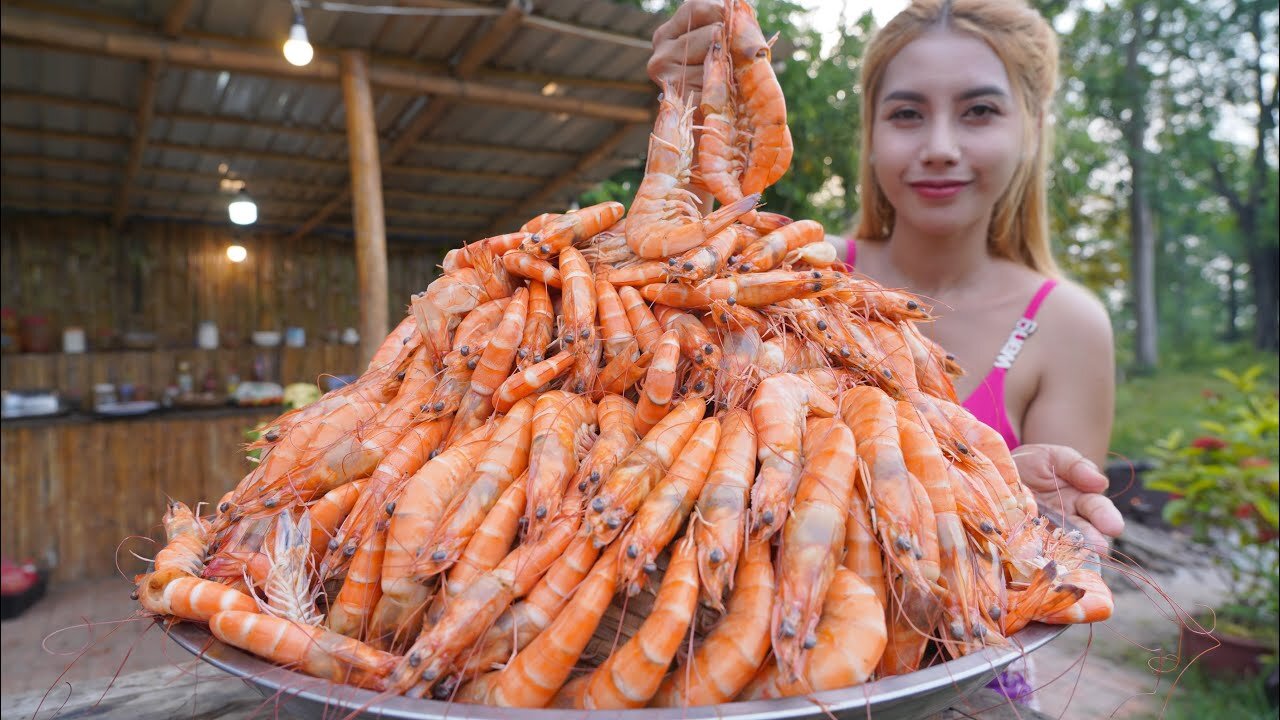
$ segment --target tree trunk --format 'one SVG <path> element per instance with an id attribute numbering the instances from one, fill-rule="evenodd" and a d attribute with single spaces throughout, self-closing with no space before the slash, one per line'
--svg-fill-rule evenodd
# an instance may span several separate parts
<path id="1" fill-rule="evenodd" d="M 1226 305 L 1226 324 L 1223 336 L 1224 342 L 1234 342 L 1240 339 L 1238 330 L 1239 308 L 1239 294 L 1235 286 L 1238 272 L 1239 264 L 1233 260 L 1227 271 L 1228 279 Z"/>
<path id="2" fill-rule="evenodd" d="M 1250 254 L 1250 261 L 1252 272 L 1252 295 L 1256 310 L 1254 329 L 1254 345 L 1258 350 L 1273 351 L 1280 350 L 1280 286 L 1277 266 L 1280 262 L 1280 248 L 1267 246 L 1254 249 Z"/>
<path id="3" fill-rule="evenodd" d="M 1158 363 L 1158 322 L 1155 289 L 1155 244 L 1152 229 L 1151 211 L 1147 199 L 1146 154 L 1144 143 L 1148 123 L 1145 108 L 1145 88 L 1139 76 L 1140 71 L 1138 52 L 1143 36 L 1141 6 L 1133 11 L 1134 33 L 1126 48 L 1125 83 L 1129 90 L 1132 114 L 1124 129 L 1127 154 L 1131 170 L 1130 224 L 1132 300 L 1136 324 L 1135 359 L 1138 370 L 1154 370 Z"/>

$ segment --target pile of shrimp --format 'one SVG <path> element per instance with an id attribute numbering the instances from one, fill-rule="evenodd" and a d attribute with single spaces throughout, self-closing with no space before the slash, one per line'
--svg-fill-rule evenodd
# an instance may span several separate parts
<path id="1" fill-rule="evenodd" d="M 136 585 L 142 608 L 170 620 L 203 623 L 223 642 L 320 678 L 388 693 L 517 707 L 627 708 L 698 705 L 805 694 L 913 671 L 923 663 L 1002 645 L 1029 622 L 1078 623 L 1107 619 L 1112 599 L 1080 537 L 1042 519 L 1000 436 L 956 404 L 954 360 L 917 329 L 931 318 L 924 300 L 836 268 L 821 225 L 757 210 L 758 194 L 786 171 L 791 146 L 768 48 L 749 6 L 738 0 L 722 38 L 709 52 L 700 133 L 694 134 L 693 107 L 666 87 L 651 138 L 646 175 L 627 217 L 618 202 L 532 218 L 519 232 L 481 239 L 453 251 L 357 380 L 273 421 L 257 443 L 261 461 L 203 517 L 174 501 L 163 519 L 170 540 Z M 705 216 L 687 185 L 710 188 L 723 205 Z"/>

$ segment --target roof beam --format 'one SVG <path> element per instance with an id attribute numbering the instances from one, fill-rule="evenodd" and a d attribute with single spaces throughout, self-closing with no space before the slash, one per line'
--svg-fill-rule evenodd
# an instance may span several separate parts
<path id="1" fill-rule="evenodd" d="M 463 53 L 463 59 L 455 68 L 455 74 L 465 81 L 470 74 L 493 54 L 504 40 L 513 32 L 524 10 L 521 0 L 509 0 L 507 8 L 494 24 Z M 396 139 L 382 158 L 382 166 L 390 172 L 416 144 L 455 104 L 452 100 L 436 95 L 418 114 Z M 296 238 L 304 236 L 326 219 L 350 198 L 350 183 L 344 183 L 343 188 L 328 202 L 296 230 L 292 237 Z"/>
<path id="2" fill-rule="evenodd" d="M 411 201 L 436 202 L 452 206 L 465 205 L 496 207 L 508 207 L 511 199 L 455 194 L 422 192 L 398 188 L 384 188 L 383 192 L 386 197 Z M 14 164 L 26 164 L 82 170 L 89 170 L 116 173 L 119 169 L 116 163 L 28 154 L 4 153 L 0 158 L 7 168 Z M 201 182 L 212 182 L 216 177 L 204 172 L 154 166 L 144 166 L 139 173 L 181 180 Z M 297 183 L 264 181 L 255 181 L 255 195 L 260 191 L 282 195 L 298 187 Z M 28 179 L 40 179 L 38 175 L 15 173 L 20 177 Z"/>
<path id="3" fill-rule="evenodd" d="M 341 171 L 349 166 L 345 161 L 312 158 L 286 153 L 257 150 L 241 147 L 224 147 L 164 142 L 155 141 L 148 144 L 153 149 L 198 155 L 229 156 L 243 156 L 260 161 L 268 161 L 323 170 Z M 384 172 L 419 177 L 441 177 L 460 180 L 476 180 L 491 182 L 538 184 L 548 180 L 547 176 L 527 174 L 478 171 L 468 171 L 422 166 L 393 166 L 384 168 Z M 131 141 L 122 136 L 96 135 L 39 129 L 9 124 L 0 124 L 0 132 L 37 139 L 65 142 L 90 142 L 123 146 Z"/>
<path id="4" fill-rule="evenodd" d="M 325 141 L 345 143 L 345 133 L 318 128 L 276 124 L 233 116 L 190 113 L 154 112 L 155 121 L 183 122 L 197 124 L 218 124 L 274 132 Z M 487 154 L 503 154 L 535 160 L 563 161 L 578 157 L 575 153 L 565 150 L 532 149 L 514 145 L 502 145 L 440 139 L 429 139 L 416 142 L 411 150 L 430 153 L 451 152 L 465 152 Z M 126 114 L 134 112 L 129 107 L 109 102 L 64 96 L 18 91 L 0 91 L 0 101 L 56 105 L 84 110 L 90 112 Z"/>
<path id="5" fill-rule="evenodd" d="M 638 37 L 610 31 L 606 29 L 584 26 L 540 16 L 526 10 L 520 17 L 521 24 L 548 30 L 555 32 L 604 41 L 647 51 L 652 48 L 651 39 Z M 457 0 L 403 0 L 403 4 L 414 6 L 437 7 L 460 9 L 480 9 L 491 10 L 492 6 Z"/>
<path id="6" fill-rule="evenodd" d="M 451 223 L 456 226 L 474 227 L 490 219 L 491 215 L 476 213 L 448 212 L 436 212 L 386 207 L 387 215 L 406 220 L 434 223 Z M 114 185 L 39 177 L 9 172 L 5 172 L 2 177 L 4 181 L 33 185 L 48 189 L 75 192 L 110 194 L 115 190 Z M 224 199 L 218 191 L 195 192 L 158 188 L 140 188 L 135 191 L 137 195 L 165 200 L 176 200 L 196 198 Z M 307 202 L 292 200 L 273 193 L 258 194 L 255 184 L 255 193 L 259 199 L 269 200 L 273 208 L 286 211 L 290 217 L 296 217 L 311 209 L 313 205 Z"/>
<path id="7" fill-rule="evenodd" d="M 106 203 L 93 204 L 64 202 L 47 202 L 0 196 L 0 207 L 24 212 L 47 213 L 65 212 L 77 215 L 109 216 L 113 207 Z M 205 224 L 226 226 L 226 218 L 224 213 L 205 213 L 170 209 L 160 210 L 145 208 L 140 212 L 146 219 L 154 221 L 174 220 L 199 222 Z M 424 233 L 420 225 L 402 225 L 390 224 L 387 231 L 401 238 L 409 237 L 457 240 L 470 237 L 474 234 L 464 230 L 446 229 Z M 256 228 L 267 230 L 283 230 L 292 224 L 264 221 L 254 224 Z M 338 223 L 322 227 L 325 232 L 333 234 L 350 234 L 350 227 Z M 446 249 L 452 245 L 440 244 L 439 249 Z"/>
<path id="8" fill-rule="evenodd" d="M 134 134 L 123 178 L 120 184 L 111 221 L 112 228 L 119 229 L 123 223 L 129 206 L 129 197 L 145 152 L 155 111 L 155 100 L 159 79 L 164 68 L 163 61 L 149 60 L 146 65 L 139 95 L 139 102 L 134 123 Z M 161 24 L 161 33 L 175 39 L 187 21 L 194 4 L 193 0 L 178 0 L 170 9 Z"/>
<path id="9" fill-rule="evenodd" d="M 111 219 L 112 228 L 118 230 L 125 219 L 129 203 L 129 197 L 146 149 L 154 113 L 156 92 L 160 75 L 162 71 L 162 62 L 152 60 L 147 63 L 139 94 L 139 105 L 134 124 L 134 133 L 122 181 L 119 186 Z"/>
<path id="10" fill-rule="evenodd" d="M 486 235 L 494 235 L 505 229 L 504 223 L 514 216 L 544 208 L 545 203 L 566 187 L 578 182 L 581 175 L 596 165 L 609 159 L 612 154 L 631 133 L 641 126 L 637 124 L 625 124 L 617 129 L 592 151 L 583 155 L 572 169 L 560 175 L 533 194 L 522 200 L 501 216 L 486 231 Z"/>
<path id="11" fill-rule="evenodd" d="M 563 86 L 613 90 L 643 94 L 655 94 L 653 83 L 613 79 L 494 68 L 479 68 L 476 74 L 477 79 L 516 82 L 530 82 L 541 86 L 551 81 Z M 43 0 L 6 0 L 4 6 L 28 10 L 45 16 L 65 20 L 77 20 L 100 26 L 106 26 L 150 33 L 152 28 L 129 17 L 69 6 L 52 6 Z M 279 43 L 275 40 L 224 36 L 192 29 L 184 32 L 186 38 L 214 42 L 235 48 L 279 54 Z M 444 63 L 384 54 L 371 54 L 371 61 L 405 65 L 442 75 L 448 74 L 449 69 Z M 14 40 L 15 44 L 32 42 Z M 407 3 L 413 0 L 402 0 Z"/>
<path id="12" fill-rule="evenodd" d="M 48 17 L 13 11 L 7 4 L 0 12 L 0 34 L 7 40 L 26 41 L 69 50 L 142 61 L 161 61 L 183 66 L 335 82 L 339 79 L 338 62 L 331 52 L 320 51 L 309 65 L 301 68 L 290 66 L 278 53 L 235 46 L 231 43 L 214 44 L 206 42 L 174 41 L 152 33 L 122 33 L 52 21 Z M 651 109 L 568 97 L 543 96 L 539 93 L 515 90 L 426 72 L 420 65 L 376 61 L 370 64 L 370 83 L 385 89 L 453 98 L 464 103 L 518 108 L 546 113 L 567 113 L 622 122 L 649 122 L 652 116 Z"/>

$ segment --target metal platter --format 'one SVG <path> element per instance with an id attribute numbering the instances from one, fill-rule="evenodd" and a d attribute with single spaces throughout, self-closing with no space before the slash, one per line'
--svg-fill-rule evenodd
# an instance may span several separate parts
<path id="1" fill-rule="evenodd" d="M 300 720 L 316 720 L 334 718 L 389 718 L 399 720 L 601 720 L 618 717 L 622 720 L 736 720 L 849 718 L 889 720 L 922 718 L 955 704 L 959 698 L 986 684 L 995 674 L 1018 658 L 1032 652 L 1059 636 L 1067 627 L 1035 623 L 1015 634 L 1009 648 L 993 648 L 905 675 L 892 677 L 854 687 L 777 700 L 738 702 L 705 707 L 603 711 L 535 710 L 502 708 L 382 695 L 350 686 L 338 685 L 279 667 L 216 640 L 202 624 L 177 623 L 167 633 L 185 649 L 214 666 L 240 678 L 271 701 L 273 706 Z"/>

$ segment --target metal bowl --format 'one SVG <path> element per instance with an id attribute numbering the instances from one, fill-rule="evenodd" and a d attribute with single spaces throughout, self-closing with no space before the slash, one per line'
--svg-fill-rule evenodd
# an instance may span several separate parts
<path id="1" fill-rule="evenodd" d="M 593 720 L 616 717 L 625 720 L 753 720 L 793 718 L 850 718 L 886 720 L 922 718 L 945 709 L 989 681 L 1004 667 L 1055 639 L 1067 626 L 1034 623 L 1013 636 L 1009 648 L 993 648 L 914 672 L 852 687 L 785 699 L 739 702 L 704 707 L 607 711 L 536 710 L 502 708 L 383 695 L 350 686 L 338 685 L 276 666 L 216 640 L 203 625 L 177 623 L 167 633 L 185 649 L 218 668 L 239 677 L 273 703 L 275 707 L 299 719 L 344 718 L 392 718 L 402 720 L 559 720 L 566 717 Z"/>

